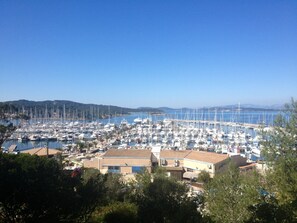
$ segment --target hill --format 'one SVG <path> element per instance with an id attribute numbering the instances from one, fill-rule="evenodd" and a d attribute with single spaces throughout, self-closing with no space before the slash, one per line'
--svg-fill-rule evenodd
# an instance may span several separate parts
<path id="1" fill-rule="evenodd" d="M 50 118 L 57 119 L 61 118 L 66 119 L 91 119 L 106 118 L 112 116 L 126 115 L 133 112 L 163 113 L 160 109 L 148 108 L 141 108 L 135 109 L 116 106 L 110 105 L 85 104 L 71 101 L 63 100 L 56 100 L 38 101 L 20 100 L 15 101 L 10 101 L 2 102 L 1 105 L 11 106 L 13 109 L 10 110 L 11 113 L 16 112 L 25 114 L 32 118 Z"/>
<path id="2" fill-rule="evenodd" d="M 185 108 L 187 107 L 180 108 L 176 108 L 162 107 L 156 108 L 165 112 L 179 111 L 183 111 L 184 112 L 196 110 L 205 111 L 215 111 L 215 110 L 219 112 L 220 111 L 237 111 L 239 110 L 239 106 L 235 104 L 234 105 L 214 106 L 207 107 L 193 108 Z M 240 106 L 240 111 L 245 111 L 249 112 L 254 111 L 280 111 L 284 109 L 284 106 L 278 105 L 272 105 L 270 106 L 260 105 L 245 104 Z"/>

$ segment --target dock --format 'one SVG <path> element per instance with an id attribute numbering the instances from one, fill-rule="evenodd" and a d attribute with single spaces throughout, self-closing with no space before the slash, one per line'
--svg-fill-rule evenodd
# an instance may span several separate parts
<path id="1" fill-rule="evenodd" d="M 264 125 L 262 124 L 244 123 L 226 122 L 219 121 L 201 120 L 194 120 L 176 119 L 168 119 L 168 121 L 170 121 L 180 123 L 195 123 L 208 125 L 219 126 L 225 126 L 240 127 L 252 129 L 257 129 Z"/>

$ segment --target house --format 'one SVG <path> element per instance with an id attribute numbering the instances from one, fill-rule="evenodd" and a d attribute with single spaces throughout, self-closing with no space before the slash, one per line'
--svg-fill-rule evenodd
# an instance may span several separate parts
<path id="1" fill-rule="evenodd" d="M 192 151 L 188 150 L 162 150 L 160 153 L 159 166 L 168 167 L 176 167 L 183 166 L 184 164 L 184 158 Z"/>
<path id="2" fill-rule="evenodd" d="M 84 167 L 94 168 L 98 169 L 103 173 L 120 173 L 125 175 L 138 173 L 145 167 L 150 173 L 155 163 L 161 166 L 166 170 L 168 175 L 180 180 L 184 178 L 190 179 L 197 178 L 199 173 L 203 170 L 207 171 L 210 175 L 212 177 L 218 172 L 226 168 L 229 160 L 233 160 L 236 166 L 241 166 L 246 165 L 246 159 L 240 156 L 241 155 L 231 157 L 226 154 L 219 154 L 211 152 L 184 150 L 161 150 L 157 149 L 153 150 L 127 149 L 109 149 L 107 152 L 99 157 L 92 158 L 91 160 L 84 160 Z"/>
<path id="3" fill-rule="evenodd" d="M 110 173 L 132 174 L 141 172 L 143 168 L 146 168 L 150 173 L 152 169 L 152 154 L 150 150 L 127 149 L 110 149 L 103 155 L 102 156 L 102 160 L 99 161 L 102 162 L 100 171 L 103 173 L 112 172 Z"/>
<path id="4" fill-rule="evenodd" d="M 161 150 L 160 156 L 159 165 L 165 168 L 171 174 L 173 166 L 174 168 L 175 166 L 174 173 L 177 178 L 181 178 L 178 175 L 182 174 L 183 178 L 189 178 L 187 179 L 197 178 L 198 174 L 203 170 L 207 171 L 212 177 L 222 168 L 223 168 L 228 161 L 229 160 L 229 156 L 225 154 L 220 154 L 209 152 L 198 151 L 184 150 Z M 176 169 L 180 167 L 179 174 L 177 174 L 178 170 Z"/>
<path id="5" fill-rule="evenodd" d="M 176 178 L 177 180 L 181 180 L 183 179 L 183 175 L 185 171 L 184 167 L 183 169 L 184 162 L 184 158 L 192 151 L 186 150 L 162 150 L 160 153 L 159 166 L 162 166 L 166 171 L 169 177 L 170 176 Z"/>
<path id="6" fill-rule="evenodd" d="M 191 175 L 196 176 L 203 170 L 207 171 L 210 175 L 212 177 L 225 166 L 229 159 L 229 156 L 225 154 L 219 154 L 210 152 L 200 151 L 191 151 L 186 157 L 185 155 L 183 166 L 187 172 L 192 172 L 190 173 L 185 173 L 186 176 Z"/>
<path id="7" fill-rule="evenodd" d="M 83 162 L 83 166 L 86 168 L 92 168 L 100 170 L 102 167 L 102 161 L 100 160 L 103 160 L 99 157 L 94 157 L 90 159 L 84 159 Z"/>

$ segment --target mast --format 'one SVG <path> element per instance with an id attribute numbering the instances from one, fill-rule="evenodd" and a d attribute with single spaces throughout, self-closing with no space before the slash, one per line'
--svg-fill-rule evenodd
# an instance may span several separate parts
<path id="1" fill-rule="evenodd" d="M 65 104 L 63 106 L 63 122 L 65 122 L 66 117 L 66 113 Z"/>
<path id="2" fill-rule="evenodd" d="M 214 121 L 214 129 L 216 129 L 217 119 L 217 108 L 215 108 Z"/>
<path id="3" fill-rule="evenodd" d="M 110 124 L 110 104 L 108 107 L 109 115 L 109 119 L 108 124 Z"/>
<path id="4" fill-rule="evenodd" d="M 45 112 L 44 119 L 45 117 L 45 122 L 49 121 L 47 119 L 48 114 L 47 103 L 46 105 Z"/>
<path id="5" fill-rule="evenodd" d="M 239 115 L 238 119 L 238 123 L 240 123 L 240 101 L 238 104 L 238 117 Z"/>

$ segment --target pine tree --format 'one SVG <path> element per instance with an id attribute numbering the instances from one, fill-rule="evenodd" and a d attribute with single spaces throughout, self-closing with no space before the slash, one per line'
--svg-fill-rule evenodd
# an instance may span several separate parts
<path id="1" fill-rule="evenodd" d="M 290 214 L 293 218 L 292 221 L 297 221 L 297 150 L 296 152 L 297 144 L 297 101 L 292 99 L 291 103 L 285 105 L 286 110 L 285 110 L 284 114 L 278 116 L 275 123 L 274 129 L 268 132 L 263 132 L 264 140 L 262 143 L 266 160 L 269 168 L 267 172 L 267 179 L 270 186 L 271 184 L 271 190 L 275 195 L 280 205 L 282 205 Z"/>

